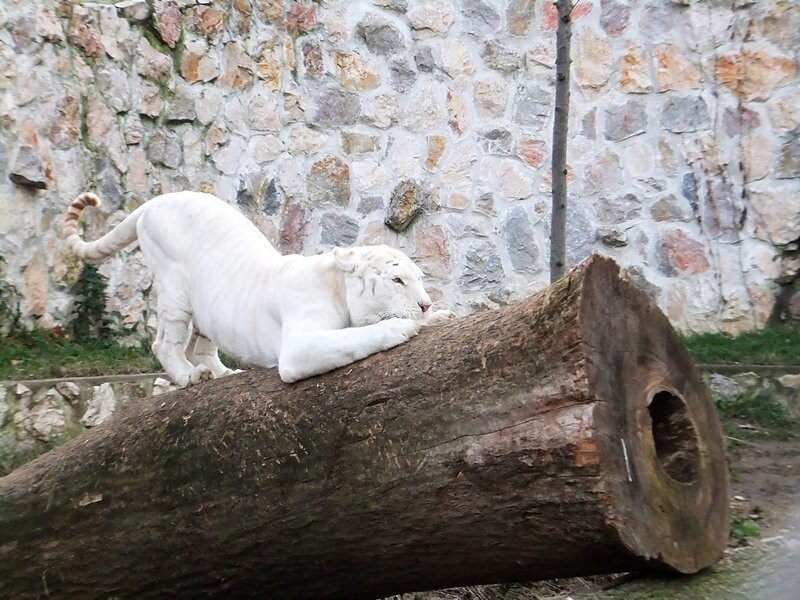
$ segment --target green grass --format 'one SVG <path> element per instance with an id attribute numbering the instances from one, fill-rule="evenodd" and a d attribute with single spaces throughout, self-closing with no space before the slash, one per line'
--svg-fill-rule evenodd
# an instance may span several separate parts
<path id="1" fill-rule="evenodd" d="M 10 337 L 0 338 L 0 380 L 48 378 L 70 376 L 82 376 L 161 371 L 161 367 L 148 347 L 130 348 L 122 347 L 113 342 L 99 341 L 78 342 L 70 339 L 55 337 L 44 332 L 37 331 L 17 334 Z"/>
<path id="2" fill-rule="evenodd" d="M 0 380 L 136 373 L 162 370 L 148 347 L 124 348 L 111 341 L 94 341 L 80 342 L 36 331 L 17 334 L 0 339 Z M 769 328 L 759 332 L 744 333 L 736 337 L 719 334 L 706 334 L 682 338 L 697 363 L 796 365 L 800 364 L 800 328 Z M 733 414 L 740 412 L 741 407 L 733 405 L 722 409 Z M 755 420 L 770 419 L 770 415 L 760 415 Z M 236 367 L 235 361 L 227 360 L 226 364 Z M 744 418 L 753 418 L 753 415 L 745 414 Z"/>
<path id="3" fill-rule="evenodd" d="M 705 334 L 683 338 L 684 343 L 697 363 L 792 365 L 800 365 L 800 328 L 771 327 L 757 332 L 748 332 L 732 337 L 721 334 Z"/>
<path id="4" fill-rule="evenodd" d="M 758 523 L 751 518 L 736 514 L 732 514 L 730 522 L 730 539 L 737 545 L 743 545 L 750 539 L 760 537 L 760 529 Z"/>

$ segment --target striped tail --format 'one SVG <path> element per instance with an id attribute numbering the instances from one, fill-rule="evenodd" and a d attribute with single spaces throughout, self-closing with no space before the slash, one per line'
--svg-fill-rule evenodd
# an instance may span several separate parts
<path id="1" fill-rule="evenodd" d="M 62 222 L 61 232 L 71 250 L 79 257 L 85 260 L 99 260 L 107 257 L 119 251 L 137 239 L 136 223 L 141 215 L 141 207 L 129 215 L 112 230 L 94 242 L 85 242 L 78 233 L 78 222 L 83 209 L 87 206 L 99 207 L 101 203 L 100 198 L 92 193 L 81 193 L 71 204 Z"/>

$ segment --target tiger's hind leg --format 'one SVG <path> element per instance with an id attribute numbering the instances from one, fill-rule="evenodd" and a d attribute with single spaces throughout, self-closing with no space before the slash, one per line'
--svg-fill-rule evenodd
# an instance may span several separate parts
<path id="1" fill-rule="evenodd" d="M 210 339 L 206 337 L 194 326 L 192 326 L 192 333 L 186 348 L 186 355 L 188 360 L 196 365 L 205 365 L 210 369 L 215 377 L 221 377 L 238 372 L 238 371 L 231 369 L 222 363 L 219 357 L 218 348 Z"/>
<path id="2" fill-rule="evenodd" d="M 203 364 L 194 365 L 187 359 L 186 350 L 191 316 L 190 312 L 164 297 L 159 296 L 158 321 L 156 338 L 152 346 L 152 350 L 172 380 L 180 387 L 185 387 L 212 379 L 214 375 L 211 369 Z"/>

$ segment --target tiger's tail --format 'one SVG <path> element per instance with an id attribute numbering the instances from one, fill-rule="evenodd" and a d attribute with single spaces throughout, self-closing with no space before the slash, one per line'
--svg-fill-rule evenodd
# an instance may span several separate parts
<path id="1" fill-rule="evenodd" d="M 85 242 L 78 233 L 78 222 L 81 214 L 86 206 L 98 207 L 101 203 L 100 197 L 92 193 L 82 193 L 72 202 L 63 219 L 61 231 L 70 249 L 80 258 L 86 260 L 99 260 L 107 257 L 119 251 L 137 239 L 136 225 L 141 215 L 141 207 L 134 211 L 108 233 L 93 242 Z"/>

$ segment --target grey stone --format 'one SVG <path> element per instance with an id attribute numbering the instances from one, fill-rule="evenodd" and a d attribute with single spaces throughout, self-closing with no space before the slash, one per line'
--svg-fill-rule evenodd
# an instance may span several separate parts
<path id="1" fill-rule="evenodd" d="M 37 151 L 29 146 L 25 145 L 19 147 L 17 154 L 11 165 L 9 172 L 9 179 L 14 183 L 23 187 L 34 189 L 47 189 L 47 184 L 43 164 L 41 157 Z"/>
<path id="2" fill-rule="evenodd" d="M 283 202 L 282 196 L 277 185 L 276 179 L 271 179 L 266 187 L 263 200 L 263 210 L 265 214 L 270 215 L 278 214 Z"/>
<path id="3" fill-rule="evenodd" d="M 125 143 L 129 145 L 134 145 L 139 144 L 143 140 L 145 131 L 143 123 L 137 114 L 129 114 L 124 123 L 123 128 L 123 135 Z"/>
<path id="4" fill-rule="evenodd" d="M 511 155 L 513 150 L 513 137 L 510 131 L 503 129 L 495 129 L 490 131 L 478 134 L 478 143 L 482 151 L 486 154 L 507 155 Z"/>
<path id="5" fill-rule="evenodd" d="M 597 237 L 597 232 L 593 216 L 586 205 L 576 197 L 570 197 L 567 203 L 566 246 L 567 261 L 569 265 L 576 265 L 590 255 Z"/>
<path id="6" fill-rule="evenodd" d="M 6 424 L 7 418 L 10 412 L 10 408 L 8 403 L 6 400 L 6 389 L 4 386 L 0 388 L 0 429 Z"/>
<path id="7" fill-rule="evenodd" d="M 385 219 L 385 224 L 396 231 L 400 232 L 404 231 L 421 211 L 423 207 L 423 200 L 420 185 L 416 182 L 412 180 L 405 180 L 398 184 L 393 191 L 390 200 Z"/>
<path id="8" fill-rule="evenodd" d="M 661 291 L 660 287 L 650 282 L 645 276 L 642 267 L 634 265 L 626 268 L 622 272 L 622 276 L 645 293 L 645 294 L 654 304 L 658 304 L 659 298 Z"/>
<path id="9" fill-rule="evenodd" d="M 110 67 L 99 68 L 96 74 L 96 80 L 97 88 L 108 106 L 117 113 L 124 112 L 130 109 L 130 86 L 127 74 L 121 69 Z"/>
<path id="10" fill-rule="evenodd" d="M 121 185 L 121 181 L 119 173 L 113 166 L 106 156 L 97 161 L 99 162 L 95 170 L 97 172 L 96 179 L 100 195 L 103 201 L 106 206 L 116 206 L 120 204 L 122 198 Z"/>
<path id="11" fill-rule="evenodd" d="M 408 4 L 408 0 L 371 0 L 375 5 L 380 6 L 389 10 L 400 12 L 405 12 L 407 8 Z"/>
<path id="12" fill-rule="evenodd" d="M 523 36 L 527 34 L 531 23 L 533 22 L 536 0 L 512 0 L 506 10 L 507 28 L 510 33 L 515 36 Z"/>
<path id="13" fill-rule="evenodd" d="M 313 79 L 319 78 L 325 71 L 322 47 L 317 40 L 310 40 L 302 43 L 300 48 L 306 77 Z"/>
<path id="14" fill-rule="evenodd" d="M 620 248 L 628 245 L 627 235 L 624 230 L 622 230 L 615 228 L 600 228 L 598 231 L 599 238 L 604 245 L 613 248 Z"/>
<path id="15" fill-rule="evenodd" d="M 93 393 L 92 397 L 87 406 L 87 410 L 81 419 L 81 423 L 86 427 L 93 427 L 99 425 L 109 418 L 115 412 L 117 405 L 117 399 L 113 388 L 110 383 L 104 383 L 99 386 L 95 387 Z"/>
<path id="16" fill-rule="evenodd" d="M 509 210 L 504 223 L 503 231 L 511 264 L 515 271 L 529 273 L 537 273 L 544 269 L 540 263 L 540 253 L 533 234 L 533 228 L 529 216 L 523 207 L 517 206 Z"/>
<path id="17" fill-rule="evenodd" d="M 358 119 L 361 109 L 359 95 L 355 93 L 346 91 L 338 87 L 330 86 L 322 90 L 317 100 L 317 105 L 313 121 L 320 126 L 344 126 L 354 124 Z"/>
<path id="18" fill-rule="evenodd" d="M 170 56 L 164 54 L 153 48 L 146 38 L 142 37 L 139 43 L 136 62 L 136 69 L 139 74 L 143 76 L 162 83 L 167 83 L 171 77 L 173 64 Z"/>
<path id="19" fill-rule="evenodd" d="M 356 28 L 356 33 L 359 38 L 363 40 L 368 49 L 373 53 L 382 56 L 390 56 L 396 54 L 405 50 L 406 46 L 402 33 L 388 20 L 373 13 L 364 16 L 358 24 Z"/>
<path id="20" fill-rule="evenodd" d="M 121 11 L 123 17 L 130 21 L 144 21 L 150 16 L 150 8 L 147 0 L 126 0 L 115 3 L 115 7 Z"/>
<path id="21" fill-rule="evenodd" d="M 697 96 L 691 97 L 670 97 L 664 104 L 661 119 L 662 126 L 675 133 L 684 133 L 697 131 L 701 129 L 708 129 L 711 125 L 706 102 L 702 97 Z"/>
<path id="22" fill-rule="evenodd" d="M 780 179 L 796 178 L 800 177 L 800 126 L 799 126 L 789 133 L 789 139 L 783 144 L 778 165 L 776 169 L 776 177 Z"/>
<path id="23" fill-rule="evenodd" d="M 335 246 L 343 247 L 354 245 L 358 237 L 359 229 L 359 224 L 352 218 L 342 214 L 328 213 L 322 216 L 320 223 L 321 230 L 320 241 L 323 246 L 327 248 Z"/>
<path id="24" fill-rule="evenodd" d="M 173 169 L 179 167 L 182 161 L 182 144 L 177 134 L 172 131 L 165 132 L 162 130 L 157 130 L 151 134 L 147 147 L 147 155 L 151 162 L 158 163 Z"/>
<path id="25" fill-rule="evenodd" d="M 601 198 L 596 202 L 597 212 L 597 216 L 600 222 L 613 225 L 641 217 L 641 203 L 638 197 L 631 193 L 624 196 L 615 198 Z"/>
<path id="26" fill-rule="evenodd" d="M 76 404 L 80 399 L 80 387 L 75 383 L 71 381 L 60 381 L 55 386 L 57 391 L 72 405 Z"/>
<path id="27" fill-rule="evenodd" d="M 710 373 L 704 377 L 712 399 L 715 403 L 735 400 L 746 394 L 751 386 L 746 383 L 718 373 Z"/>
<path id="28" fill-rule="evenodd" d="M 691 217 L 691 208 L 686 201 L 678 198 L 672 193 L 657 200 L 650 208 L 650 214 L 653 219 L 658 222 L 669 221 L 689 221 Z"/>
<path id="29" fill-rule="evenodd" d="M 411 65 L 403 59 L 398 59 L 390 62 L 389 69 L 390 67 L 391 84 L 394 89 L 401 93 L 406 93 L 412 88 L 417 78 L 417 73 Z"/>
<path id="30" fill-rule="evenodd" d="M 612 105 L 606 108 L 605 115 L 605 136 L 607 140 L 614 141 L 619 141 L 645 132 L 647 127 L 647 118 L 645 102 L 640 100 L 631 100 L 622 104 Z"/>
<path id="31" fill-rule="evenodd" d="M 517 90 L 514 102 L 513 117 L 513 122 L 523 126 L 542 128 L 546 125 L 550 112 L 551 103 L 553 101 L 551 93 L 537 86 L 531 85 L 520 85 Z"/>
<path id="32" fill-rule="evenodd" d="M 472 243 L 466 250 L 464 268 L 459 279 L 459 286 L 462 290 L 472 292 L 485 290 L 491 287 L 497 287 L 504 281 L 505 277 L 500 258 L 497 253 L 497 249 L 490 241 L 481 240 Z"/>
<path id="33" fill-rule="evenodd" d="M 523 56 L 521 52 L 513 48 L 504 45 L 496 40 L 488 40 L 484 42 L 482 55 L 484 63 L 491 68 L 506 73 L 512 73 L 519 70 L 522 66 Z"/>
<path id="34" fill-rule="evenodd" d="M 582 120 L 582 133 L 588 140 L 596 140 L 596 132 L 597 108 L 594 107 L 585 114 Z"/>
<path id="35" fill-rule="evenodd" d="M 331 203 L 346 207 L 351 197 L 350 170 L 346 163 L 335 157 L 326 157 L 313 163 L 307 177 L 307 187 L 310 199 L 316 204 Z"/>
<path id="36" fill-rule="evenodd" d="M 432 72 L 436 66 L 435 58 L 432 49 L 428 46 L 423 46 L 415 49 L 414 58 L 415 63 L 420 72 Z"/>
<path id="37" fill-rule="evenodd" d="M 493 217 L 497 214 L 495 208 L 494 197 L 491 192 L 487 192 L 478 197 L 475 206 L 475 210 L 480 213 Z"/>
<path id="38" fill-rule="evenodd" d="M 192 90 L 187 84 L 179 83 L 176 87 L 174 94 L 171 100 L 167 116 L 168 121 L 173 122 L 191 122 L 196 118 L 195 101 Z"/>
<path id="39" fill-rule="evenodd" d="M 462 0 L 461 6 L 462 26 L 462 31 L 478 36 L 485 36 L 496 32 L 500 29 L 501 21 L 500 15 L 491 4 L 482 0 Z"/>
<path id="40" fill-rule="evenodd" d="M 383 198 L 376 196 L 369 196 L 360 199 L 357 208 L 358 214 L 367 215 L 383 209 L 385 205 Z"/>
<path id="41" fill-rule="evenodd" d="M 622 34 L 627 27 L 630 21 L 631 10 L 629 6 L 612 0 L 601 0 L 600 4 L 601 6 L 600 23 L 605 32 L 610 36 L 618 36 Z"/>
<path id="42" fill-rule="evenodd" d="M 698 192 L 696 179 L 693 173 L 689 172 L 683 176 L 681 184 L 681 192 L 684 198 L 688 200 L 693 210 L 695 212 L 698 204 Z"/>

